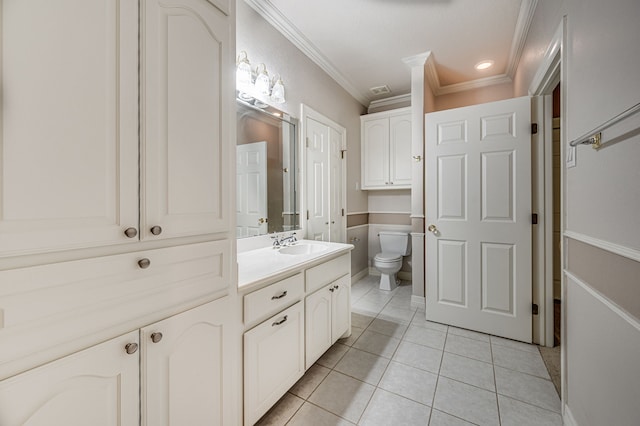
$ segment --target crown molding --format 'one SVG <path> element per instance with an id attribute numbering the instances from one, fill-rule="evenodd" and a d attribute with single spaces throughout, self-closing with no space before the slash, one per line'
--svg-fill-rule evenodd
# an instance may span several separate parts
<path id="1" fill-rule="evenodd" d="M 345 76 L 340 73 L 337 69 L 317 48 L 312 42 L 303 35 L 297 27 L 292 23 L 268 0 L 243 0 L 252 8 L 310 59 L 321 68 L 344 89 L 359 102 L 364 106 L 369 104 L 370 98 L 357 90 Z"/>
<path id="2" fill-rule="evenodd" d="M 511 83 L 517 69 L 535 11 L 539 0 L 522 0 L 520 11 L 517 19 L 505 73 L 500 75 L 447 85 L 441 87 L 433 55 L 430 50 L 401 60 L 410 67 L 425 65 L 425 79 L 434 96 L 455 93 L 500 84 Z M 374 101 L 377 108 L 384 99 L 372 101 L 370 96 L 359 91 L 318 49 L 312 42 L 308 39 L 268 0 L 243 0 L 316 64 L 321 68 L 345 90 L 364 106 L 371 108 Z"/>
<path id="3" fill-rule="evenodd" d="M 399 95 L 382 99 L 371 101 L 368 108 L 369 111 L 373 109 L 394 106 L 401 103 L 406 103 L 411 104 L 411 94 L 409 93 L 407 94 Z"/>

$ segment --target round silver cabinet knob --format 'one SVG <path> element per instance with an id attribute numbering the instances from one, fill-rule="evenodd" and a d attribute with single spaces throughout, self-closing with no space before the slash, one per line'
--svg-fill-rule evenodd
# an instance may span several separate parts
<path id="1" fill-rule="evenodd" d="M 159 235 L 162 233 L 162 229 L 161 227 L 156 225 L 150 228 L 150 232 L 154 235 Z"/>
<path id="2" fill-rule="evenodd" d="M 138 265 L 141 269 L 145 269 L 149 267 L 151 262 L 150 261 L 148 258 L 143 258 L 138 261 Z"/>
<path id="3" fill-rule="evenodd" d="M 157 343 L 161 341 L 163 337 L 163 334 L 160 332 L 153 332 L 150 337 L 152 342 L 155 343 Z"/>
<path id="4" fill-rule="evenodd" d="M 137 229 L 133 227 L 128 227 L 124 232 L 125 236 L 129 238 L 133 238 L 137 236 Z"/>
<path id="5" fill-rule="evenodd" d="M 125 349 L 126 353 L 130 355 L 136 353 L 138 349 L 138 344 L 136 343 L 129 343 L 125 345 Z"/>

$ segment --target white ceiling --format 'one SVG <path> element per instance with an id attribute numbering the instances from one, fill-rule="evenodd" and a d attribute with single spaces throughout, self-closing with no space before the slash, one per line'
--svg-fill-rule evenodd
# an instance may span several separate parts
<path id="1" fill-rule="evenodd" d="M 429 83 L 436 94 L 450 93 L 510 81 L 516 68 L 537 0 L 324 0 L 320 1 L 300 0 L 244 0 L 330 75 L 355 98 L 366 106 L 372 101 L 410 93 L 410 67 L 402 60 L 430 52 L 427 62 Z M 485 58 L 496 62 L 489 70 L 477 71 L 473 66 Z M 369 88 L 388 85 L 392 93 L 375 96 Z"/>

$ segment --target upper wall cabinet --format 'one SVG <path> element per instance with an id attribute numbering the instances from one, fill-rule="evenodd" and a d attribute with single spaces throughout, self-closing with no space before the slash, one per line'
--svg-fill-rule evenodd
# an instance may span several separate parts
<path id="1" fill-rule="evenodd" d="M 408 107 L 399 109 L 361 116 L 361 123 L 362 189 L 409 189 L 411 185 L 411 109 Z"/>
<path id="2" fill-rule="evenodd" d="M 83 3 L 80 11 L 77 1 L 25 1 L 1 3 L 1 36 L 2 48 L 1 75 L 2 95 L 0 146 L 0 257 L 126 243 L 136 241 L 229 231 L 228 187 L 223 181 L 228 172 L 229 123 L 234 121 L 229 105 L 233 84 L 230 46 L 232 26 L 224 12 L 205 1 L 176 0 L 168 4 L 155 0 L 141 0 L 140 9 L 137 1 L 99 0 Z"/>
<path id="3" fill-rule="evenodd" d="M 1 72 L 2 92 L 0 151 L 0 256 L 132 241 L 122 232 L 129 227 L 138 228 L 138 4 L 132 1 L 107 0 L 82 2 L 81 12 L 76 1 L 38 1 L 1 2 L 2 24 L 1 28 L 2 50 Z"/>
<path id="4" fill-rule="evenodd" d="M 235 115 L 228 114 L 231 91 L 224 89 L 235 85 L 231 78 L 229 18 L 221 11 L 204 1 L 178 0 L 163 2 L 156 0 L 143 0 L 142 88 L 144 171 L 141 224 L 143 238 L 169 237 L 227 231 L 228 225 L 229 186 L 223 184 L 228 173 L 229 123 L 235 123 Z"/>

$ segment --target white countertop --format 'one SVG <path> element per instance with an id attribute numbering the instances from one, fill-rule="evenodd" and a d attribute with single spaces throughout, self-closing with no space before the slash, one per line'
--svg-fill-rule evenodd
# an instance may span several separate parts
<path id="1" fill-rule="evenodd" d="M 350 244 L 334 243 L 309 240 L 299 240 L 294 246 L 307 244 L 316 246 L 317 251 L 312 253 L 298 254 L 288 254 L 280 253 L 280 249 L 274 249 L 270 246 L 237 253 L 238 273 L 238 288 L 242 290 L 261 284 L 279 275 L 304 269 L 307 266 L 325 258 L 330 258 L 348 252 L 355 247 Z"/>

